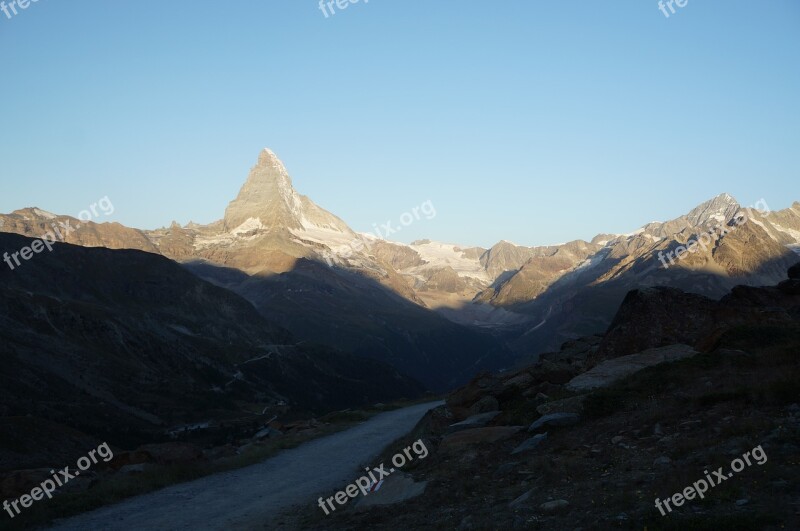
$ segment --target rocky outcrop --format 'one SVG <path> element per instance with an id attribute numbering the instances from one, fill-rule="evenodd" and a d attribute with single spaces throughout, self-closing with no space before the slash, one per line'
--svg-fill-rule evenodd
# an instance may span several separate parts
<path id="1" fill-rule="evenodd" d="M 547 438 L 549 434 L 545 433 L 543 434 L 538 434 L 526 440 L 514 449 L 511 453 L 511 455 L 514 455 L 534 450 L 540 446 Z"/>
<path id="2" fill-rule="evenodd" d="M 633 290 L 626 296 L 597 351 L 590 359 L 594 364 L 599 360 L 628 355 L 657 347 L 681 343 L 694 345 L 702 331 L 713 329 L 718 302 L 699 295 L 691 294 L 673 288 L 658 287 Z"/>
<path id="3" fill-rule="evenodd" d="M 580 415 L 573 413 L 567 413 L 563 412 L 561 413 L 553 413 L 545 415 L 536 421 L 529 427 L 528 431 L 533 432 L 543 427 L 549 426 L 550 427 L 561 427 L 570 426 L 576 424 L 580 421 Z"/>
<path id="4" fill-rule="evenodd" d="M 500 414 L 500 411 L 490 411 L 492 412 L 483 413 L 471 416 L 463 421 L 450 425 L 450 432 L 455 432 L 464 430 L 484 427 L 492 420 Z"/>
<path id="5" fill-rule="evenodd" d="M 791 322 L 795 318 L 793 312 L 800 304 L 800 287 L 796 280 L 790 279 L 772 287 L 735 286 L 728 295 L 717 301 L 671 288 L 656 287 L 631 291 L 623 302 L 597 351 L 590 356 L 588 362 L 590 366 L 607 359 L 633 354 L 649 349 L 679 343 L 689 345 L 701 351 L 708 351 L 714 348 L 719 337 L 733 327 L 746 324 Z"/>
<path id="6" fill-rule="evenodd" d="M 615 358 L 603 362 L 586 372 L 577 376 L 566 385 L 567 390 L 583 392 L 599 388 L 607 387 L 618 381 L 643 369 L 664 363 L 672 362 L 691 357 L 699 353 L 687 345 L 673 345 L 665 347 L 650 349 L 640 353 Z"/>

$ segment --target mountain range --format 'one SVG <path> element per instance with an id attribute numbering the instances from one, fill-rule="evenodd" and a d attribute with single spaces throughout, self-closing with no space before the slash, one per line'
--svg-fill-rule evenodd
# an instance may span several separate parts
<path id="1" fill-rule="evenodd" d="M 146 231 L 114 224 L 83 223 L 66 241 L 77 245 L 136 249 L 162 255 L 179 262 L 200 277 L 238 293 L 255 305 L 262 315 L 303 337 L 393 362 L 431 387 L 445 387 L 481 368 L 498 368 L 509 361 L 509 353 L 531 355 L 556 347 L 565 340 L 606 328 L 627 291 L 641 286 L 666 285 L 717 298 L 738 284 L 766 285 L 778 282 L 800 248 L 800 201 L 785 210 L 770 212 L 764 207 L 745 209 L 729 194 L 721 194 L 672 221 L 650 223 L 629 234 L 601 234 L 589 241 L 578 240 L 556 246 L 524 247 L 503 240 L 489 249 L 422 240 L 408 245 L 357 233 L 342 220 L 296 192 L 286 167 L 271 150 L 262 150 L 238 196 L 228 205 L 221 220 L 205 226 L 193 223 Z M 31 207 L 0 218 L 1 230 L 35 237 L 58 216 Z M 708 233 L 708 243 L 671 264 L 664 255 Z M 466 340 L 452 349 L 441 350 L 454 333 Z M 453 363 L 440 365 L 441 358 L 450 358 Z M 746 217 L 741 227 L 735 222 Z"/>
<path id="2" fill-rule="evenodd" d="M 489 249 L 422 240 L 407 244 L 384 240 L 352 230 L 343 220 L 296 192 L 286 167 L 271 150 L 263 150 L 236 198 L 228 205 L 221 220 L 207 225 L 174 223 L 158 230 L 141 230 L 114 223 L 83 223 L 66 237 L 66 243 L 87 247 L 134 249 L 170 259 L 199 278 L 244 298 L 270 324 L 301 340 L 327 345 L 356 356 L 386 363 L 432 390 L 444 390 L 465 382 L 478 371 L 504 369 L 558 347 L 562 342 L 606 329 L 626 294 L 634 288 L 663 285 L 718 299 L 736 285 L 768 285 L 780 282 L 800 251 L 800 202 L 785 210 L 770 212 L 764 207 L 744 209 L 729 194 L 721 194 L 676 219 L 649 224 L 629 234 L 601 234 L 589 241 L 578 240 L 558 245 L 525 248 L 503 240 Z M 0 230 L 34 238 L 45 232 L 54 221 L 80 221 L 28 207 L 0 217 Z M 675 251 L 697 240 L 703 242 L 677 259 Z"/>
<path id="3" fill-rule="evenodd" d="M 265 149 L 220 220 L 206 225 L 192 223 L 149 230 L 76 219 L 31 207 L 0 216 L 0 252 L 4 257 L 30 247 L 54 226 L 71 226 L 62 239 L 14 268 L 0 266 L 0 388 L 0 471 L 41 468 L 98 440 L 129 449 L 187 434 L 212 448 L 271 430 L 272 419 L 290 420 L 452 390 L 481 374 L 511 375 L 535 362 L 555 380 L 613 358 L 684 341 L 693 345 L 699 330 L 712 343 L 733 321 L 723 296 L 731 292 L 741 301 L 759 300 L 756 309 L 741 314 L 753 322 L 770 321 L 774 304 L 746 286 L 779 285 L 800 255 L 800 202 L 782 211 L 769 211 L 763 202 L 745 209 L 729 194 L 721 194 L 671 221 L 650 223 L 628 234 L 604 234 L 553 246 L 525 247 L 504 240 L 487 249 L 420 239 L 408 245 L 360 233 L 295 190 L 288 172 L 275 153 Z"/>

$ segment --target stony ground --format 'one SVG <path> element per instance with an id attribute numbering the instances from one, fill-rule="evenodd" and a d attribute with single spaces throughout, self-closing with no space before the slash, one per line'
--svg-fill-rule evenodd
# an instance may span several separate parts
<path id="1" fill-rule="evenodd" d="M 351 507 L 330 516 L 304 506 L 270 524 L 277 529 L 638 529 L 658 530 L 733 529 L 800 529 L 800 358 L 800 328 L 740 327 L 727 334 L 714 351 L 644 370 L 609 387 L 581 395 L 551 381 L 570 378 L 542 365 L 500 377 L 483 376 L 448 399 L 448 404 L 429 415 L 406 440 L 424 436 L 432 454 L 409 471 L 417 481 L 428 481 L 425 494 L 398 504 L 360 512 Z M 704 499 L 689 501 L 662 517 L 653 501 L 670 497 L 720 467 L 729 472 L 731 461 L 760 445 L 768 459 L 762 466 L 755 463 L 707 492 Z M 536 449 L 512 455 L 512 451 L 533 434 L 499 427 L 529 424 L 544 413 L 562 410 L 581 414 L 576 425 L 544 427 L 549 436 Z M 492 408 L 502 411 L 484 427 L 449 433 L 451 424 Z M 391 455 L 395 447 L 387 449 L 384 459 Z"/>

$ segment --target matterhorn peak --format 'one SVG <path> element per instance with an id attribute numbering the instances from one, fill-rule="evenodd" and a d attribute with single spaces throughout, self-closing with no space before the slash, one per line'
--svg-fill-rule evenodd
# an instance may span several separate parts
<path id="1" fill-rule="evenodd" d="M 259 154 L 256 165 L 252 168 L 236 199 L 230 203 L 226 210 L 224 220 L 224 230 L 235 234 L 240 227 L 246 226 L 249 230 L 253 227 L 257 227 L 261 230 L 284 229 L 291 231 L 301 231 L 313 226 L 328 228 L 342 232 L 351 232 L 344 222 L 320 208 L 307 198 L 298 194 L 294 188 L 289 174 L 283 163 L 272 150 L 265 148 Z"/>
<path id="2" fill-rule="evenodd" d="M 287 172 L 283 163 L 273 151 L 268 148 L 264 148 L 260 153 L 257 165 L 257 167 L 271 167 L 279 170 L 285 173 Z"/>
<path id="3" fill-rule="evenodd" d="M 252 168 L 245 186 L 250 182 L 254 188 L 262 188 L 266 186 L 277 186 L 283 190 L 294 191 L 291 179 L 285 166 L 276 154 L 268 148 L 264 148 L 260 153 L 256 166 Z"/>

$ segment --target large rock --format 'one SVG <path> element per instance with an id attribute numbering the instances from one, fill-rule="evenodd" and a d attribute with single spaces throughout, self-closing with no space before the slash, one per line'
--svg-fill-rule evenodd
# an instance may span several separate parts
<path id="1" fill-rule="evenodd" d="M 621 357 L 605 361 L 601 363 L 589 371 L 574 378 L 566 385 L 567 389 L 574 391 L 587 391 L 593 389 L 607 387 L 620 380 L 645 368 L 669 362 L 681 360 L 699 354 L 694 349 L 686 345 L 673 345 L 671 346 L 652 349 L 636 354 Z"/>
<path id="2" fill-rule="evenodd" d="M 568 382 L 579 371 L 574 369 L 571 365 L 565 362 L 551 362 L 546 360 L 541 362 L 537 367 L 542 379 L 552 384 L 558 385 L 562 385 Z"/>
<path id="3" fill-rule="evenodd" d="M 517 373 L 504 381 L 502 384 L 504 390 L 512 388 L 528 389 L 534 383 L 534 379 L 527 369 Z"/>
<path id="4" fill-rule="evenodd" d="M 485 396 L 474 404 L 469 408 L 470 412 L 474 414 L 478 414 L 491 412 L 498 411 L 500 406 L 499 401 L 493 396 Z"/>
<path id="5" fill-rule="evenodd" d="M 470 429 L 486 427 L 485 426 L 502 412 L 499 411 L 493 411 L 474 415 L 461 422 L 456 423 L 451 425 L 448 430 L 449 433 Z"/>
<path id="6" fill-rule="evenodd" d="M 716 325 L 715 313 L 720 307 L 718 302 L 703 296 L 687 293 L 674 288 L 655 287 L 644 289 L 633 290 L 625 297 L 596 354 L 590 357 L 592 366 L 606 359 L 634 354 L 653 348 L 674 344 L 686 344 L 694 346 L 704 331 L 714 329 Z"/>
<path id="7" fill-rule="evenodd" d="M 553 413 L 544 416 L 535 421 L 529 428 L 528 432 L 532 432 L 544 426 L 553 427 L 561 427 L 573 425 L 579 422 L 580 416 L 574 413 Z"/>
<path id="8" fill-rule="evenodd" d="M 533 450 L 539 446 L 543 441 L 547 439 L 548 433 L 538 434 L 533 437 L 528 439 L 512 451 L 512 455 L 524 452 Z"/>
<path id="9" fill-rule="evenodd" d="M 508 508 L 514 509 L 524 505 L 529 501 L 534 491 L 533 490 L 529 490 L 518 497 L 508 504 Z"/>
<path id="10" fill-rule="evenodd" d="M 712 351 L 717 341 L 729 330 L 743 324 L 783 324 L 792 320 L 791 311 L 800 304 L 800 287 L 797 279 L 789 279 L 774 287 L 758 287 L 743 285 L 733 287 L 730 292 L 718 301 L 672 288 L 658 287 L 631 291 L 625 298 L 597 352 L 589 357 L 588 364 L 593 367 L 607 359 L 639 353 L 649 349 L 677 344 L 689 345 L 700 351 Z"/>
<path id="11" fill-rule="evenodd" d="M 477 376 L 467 384 L 449 395 L 446 400 L 448 408 L 455 412 L 458 410 L 466 410 L 482 398 L 492 394 L 492 390 L 496 388 L 498 383 L 494 377 L 487 373 L 484 373 Z"/>

